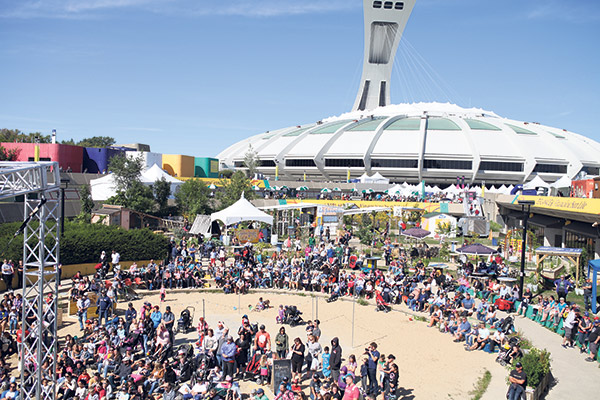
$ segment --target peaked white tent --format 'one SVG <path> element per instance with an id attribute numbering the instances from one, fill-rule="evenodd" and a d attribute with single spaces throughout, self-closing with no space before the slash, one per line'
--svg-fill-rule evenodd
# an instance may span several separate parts
<path id="1" fill-rule="evenodd" d="M 570 188 L 572 183 L 572 181 L 567 175 L 563 176 L 555 182 L 550 185 L 552 187 L 558 189 L 566 188 Z"/>
<path id="2" fill-rule="evenodd" d="M 395 195 L 402 194 L 402 193 L 404 189 L 405 188 L 400 185 L 396 185 L 394 186 L 388 190 L 388 194 L 391 195 Z"/>
<path id="3" fill-rule="evenodd" d="M 536 189 L 541 187 L 542 188 L 548 188 L 551 186 L 550 185 L 546 183 L 543 179 L 538 176 L 540 175 L 536 175 L 531 181 L 523 185 L 524 189 Z"/>
<path id="4" fill-rule="evenodd" d="M 229 207 L 221 211 L 211 214 L 211 221 L 220 220 L 227 226 L 228 226 L 245 221 L 254 221 L 263 222 L 272 225 L 273 223 L 273 217 L 260 210 L 250 203 L 242 193 L 242 197 L 235 203 Z"/>
<path id="5" fill-rule="evenodd" d="M 91 180 L 90 182 L 92 199 L 96 201 L 104 201 L 116 194 L 116 186 L 113 173 L 100 178 Z M 164 177 L 171 185 L 171 197 L 175 193 L 178 188 L 183 182 L 171 176 L 159 167 L 155 163 L 152 167 L 148 168 L 141 173 L 140 180 L 143 184 L 149 186 L 155 183 L 155 181 Z"/>
<path id="6" fill-rule="evenodd" d="M 156 164 L 155 164 L 141 173 L 141 179 L 144 184 L 154 184 L 156 180 L 159 180 L 163 178 L 170 183 L 171 189 L 171 195 L 174 195 L 183 182 L 170 175 L 161 168 Z"/>
<path id="7" fill-rule="evenodd" d="M 363 174 L 359 179 L 360 183 L 372 183 L 389 184 L 389 179 L 384 177 L 379 173 L 378 172 L 371 176 L 370 176 L 366 173 Z"/>

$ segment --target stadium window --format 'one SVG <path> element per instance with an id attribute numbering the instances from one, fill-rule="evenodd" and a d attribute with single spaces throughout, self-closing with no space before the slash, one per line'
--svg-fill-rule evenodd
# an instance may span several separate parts
<path id="1" fill-rule="evenodd" d="M 236 168 L 240 168 L 244 167 L 244 162 L 242 161 L 235 161 L 234 163 L 234 167 Z"/>
<path id="2" fill-rule="evenodd" d="M 371 159 L 371 168 L 410 168 L 414 169 L 418 168 L 418 160 L 414 159 Z"/>
<path id="3" fill-rule="evenodd" d="M 393 2 L 389 1 L 386 1 L 384 4 L 384 8 L 387 9 L 392 9 L 393 7 Z"/>
<path id="4" fill-rule="evenodd" d="M 381 8 L 382 6 L 382 1 L 374 1 L 373 4 L 373 8 Z"/>
<path id="5" fill-rule="evenodd" d="M 288 167 L 316 167 L 315 163 L 313 159 L 286 159 L 284 164 Z"/>
<path id="6" fill-rule="evenodd" d="M 325 166 L 328 167 L 341 167 L 348 168 L 355 167 L 364 168 L 364 160 L 362 159 L 325 159 Z"/>
<path id="7" fill-rule="evenodd" d="M 424 169 L 438 169 L 459 170 L 467 170 L 472 169 L 472 161 L 454 160 L 424 160 Z"/>
<path id="8" fill-rule="evenodd" d="M 522 172 L 524 169 L 524 163 L 506 162 L 483 161 L 480 163 L 479 170 L 482 171 L 495 171 L 516 172 Z"/>
<path id="9" fill-rule="evenodd" d="M 263 167 L 275 167 L 275 161 L 273 160 L 260 160 L 260 166 Z"/>
<path id="10" fill-rule="evenodd" d="M 581 171 L 585 172 L 590 175 L 600 175 L 600 168 L 598 167 L 596 167 L 584 166 Z"/>
<path id="11" fill-rule="evenodd" d="M 403 10 L 404 6 L 404 3 L 402 2 L 396 2 L 395 5 L 395 9 L 398 10 Z"/>
<path id="12" fill-rule="evenodd" d="M 558 173 L 563 174 L 567 173 L 567 166 L 565 165 L 549 164 L 536 164 L 536 165 L 533 172 L 544 173 Z"/>

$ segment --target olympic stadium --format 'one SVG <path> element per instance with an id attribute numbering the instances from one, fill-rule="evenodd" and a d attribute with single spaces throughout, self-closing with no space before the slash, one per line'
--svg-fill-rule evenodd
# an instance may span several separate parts
<path id="1" fill-rule="evenodd" d="M 598 176 L 600 169 L 600 143 L 572 132 L 535 123 L 512 120 L 481 109 L 466 109 L 448 103 L 425 103 L 390 105 L 389 86 L 395 54 L 416 0 L 399 2 L 364 0 L 365 34 L 365 48 L 361 84 L 352 112 L 306 125 L 299 125 L 259 134 L 234 144 L 217 155 L 222 168 L 244 168 L 244 159 L 249 150 L 256 152 L 259 160 L 258 171 L 268 177 L 277 176 L 294 180 L 305 177 L 310 180 L 344 180 L 378 172 L 394 182 L 417 182 L 422 180 L 437 184 L 450 184 L 463 175 L 470 183 L 503 184 L 519 184 L 530 180 L 537 175 L 549 183 L 565 176 L 572 178 L 582 172 Z"/>

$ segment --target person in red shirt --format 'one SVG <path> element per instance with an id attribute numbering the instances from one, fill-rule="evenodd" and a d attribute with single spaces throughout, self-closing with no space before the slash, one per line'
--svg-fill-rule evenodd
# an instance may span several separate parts
<path id="1" fill-rule="evenodd" d="M 345 377 L 346 386 L 342 400 L 358 400 L 360 396 L 360 391 L 359 389 L 354 383 L 352 374 L 347 374 Z"/>
<path id="2" fill-rule="evenodd" d="M 271 341 L 269 333 L 265 331 L 265 326 L 261 325 L 258 332 L 256 334 L 254 346 L 254 351 L 261 351 L 262 353 L 269 352 L 271 347 Z"/>

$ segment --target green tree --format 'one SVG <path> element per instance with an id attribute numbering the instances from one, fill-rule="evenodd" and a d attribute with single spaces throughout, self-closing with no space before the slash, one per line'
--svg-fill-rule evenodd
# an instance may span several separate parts
<path id="1" fill-rule="evenodd" d="M 246 199 L 250 200 L 256 197 L 254 190 L 253 191 L 251 181 L 244 172 L 237 170 L 232 176 L 230 180 L 221 180 L 220 189 L 217 193 L 216 196 L 219 203 L 219 209 L 223 209 L 228 207 L 239 200 L 243 193 Z"/>
<path id="2" fill-rule="evenodd" d="M 80 213 L 77 217 L 77 221 L 87 223 L 91 222 L 91 214 L 94 207 L 94 203 L 91 196 L 90 186 L 84 183 L 79 190 L 81 210 Z"/>
<path id="3" fill-rule="evenodd" d="M 250 178 L 254 177 L 256 170 L 259 164 L 258 153 L 253 149 L 252 145 L 249 145 L 247 152 L 245 154 L 243 162 L 245 167 L 247 168 L 247 174 Z"/>
<path id="4" fill-rule="evenodd" d="M 165 210 L 168 204 L 168 199 L 171 193 L 170 183 L 163 177 L 160 179 L 156 180 L 152 188 L 154 195 L 155 200 L 158 205 L 160 211 Z"/>
<path id="5" fill-rule="evenodd" d="M 118 191 L 116 195 L 109 198 L 106 202 L 107 204 L 120 205 L 139 212 L 150 213 L 154 211 L 155 205 L 154 193 L 150 187 L 145 185 L 138 180 L 134 180 L 127 189 Z"/>
<path id="6" fill-rule="evenodd" d="M 20 152 L 19 149 L 7 149 L 2 146 L 0 146 L 0 161 L 17 161 L 18 156 Z"/>
<path id="7" fill-rule="evenodd" d="M 73 138 L 67 140 L 63 140 L 62 139 L 61 144 L 68 145 L 73 145 L 73 146 L 77 145 L 74 140 Z"/>
<path id="8" fill-rule="evenodd" d="M 2 128 L 0 131 L 0 142 L 11 142 L 32 143 L 36 142 L 36 138 L 39 143 L 51 143 L 51 135 L 43 135 L 39 132 L 34 132 L 26 134 L 17 129 L 10 129 Z"/>
<path id="9" fill-rule="evenodd" d="M 135 158 L 127 157 L 124 155 L 119 155 L 111 158 L 109 165 L 109 171 L 113 172 L 117 191 L 127 191 L 136 182 L 140 183 L 140 178 L 144 163 L 141 156 Z"/>
<path id="10" fill-rule="evenodd" d="M 211 212 L 210 191 L 204 183 L 203 181 L 196 179 L 189 179 L 181 185 L 175 195 L 176 204 L 181 214 L 185 215 L 189 217 L 193 217 L 197 214 L 208 214 Z"/>
<path id="11" fill-rule="evenodd" d="M 79 146 L 85 147 L 106 148 L 114 145 L 116 142 L 114 138 L 106 136 L 96 136 L 89 138 L 84 138 L 76 144 Z"/>

